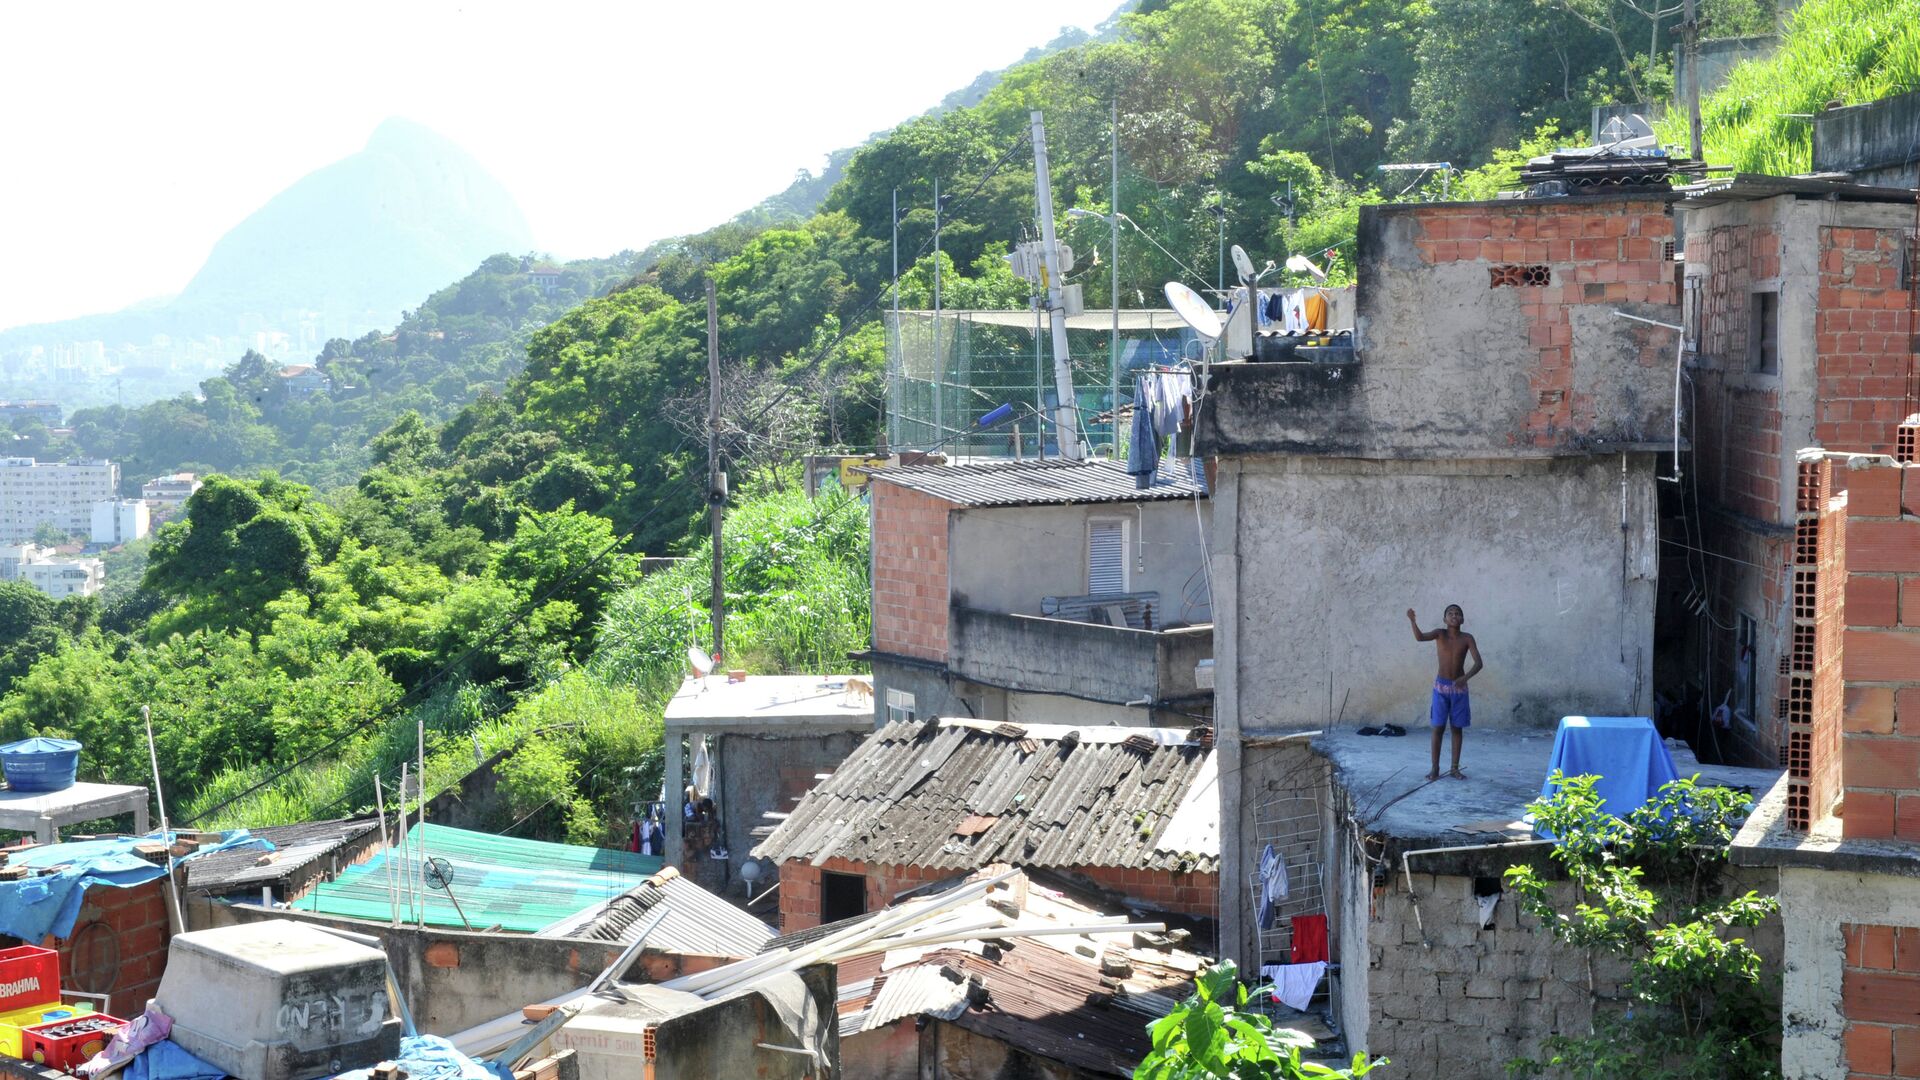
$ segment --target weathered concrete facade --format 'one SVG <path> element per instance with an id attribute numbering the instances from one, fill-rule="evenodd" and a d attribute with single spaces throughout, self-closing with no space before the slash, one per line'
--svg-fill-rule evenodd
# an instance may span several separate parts
<path id="1" fill-rule="evenodd" d="M 965 506 L 886 481 L 883 471 L 872 486 L 874 619 L 872 654 L 876 720 L 910 702 L 914 715 L 1099 725 L 1174 725 L 1208 713 L 1210 696 L 1196 684 L 1195 664 L 1212 656 L 1202 536 L 1212 511 L 1206 499 L 1074 502 L 1045 505 Z M 1117 526 L 1124 538 L 1126 593 L 1157 594 L 1145 629 L 1043 617 L 1043 598 L 1084 596 L 1091 591 L 1087 536 L 1096 523 Z"/>
<path id="2" fill-rule="evenodd" d="M 1845 173 L 1858 183 L 1903 188 L 1920 187 L 1920 91 L 1914 91 L 1859 105 L 1826 110 L 1814 118 L 1813 147 L 1813 172 Z"/>

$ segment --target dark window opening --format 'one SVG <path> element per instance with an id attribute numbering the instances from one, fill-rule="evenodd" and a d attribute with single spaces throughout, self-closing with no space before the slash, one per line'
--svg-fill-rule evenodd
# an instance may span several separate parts
<path id="1" fill-rule="evenodd" d="M 829 923 L 866 914 L 866 882 L 863 876 L 823 871 L 821 878 L 821 919 L 823 923 Z"/>
<path id="2" fill-rule="evenodd" d="M 1779 369 L 1778 342 L 1779 332 L 1778 295 L 1775 291 L 1753 293 L 1749 329 L 1749 352 L 1750 370 L 1757 373 L 1775 374 Z"/>
<path id="3" fill-rule="evenodd" d="M 1514 287 L 1532 287 L 1551 285 L 1551 268 L 1546 265 L 1518 265 L 1509 264 L 1490 267 L 1490 288 L 1507 286 Z"/>

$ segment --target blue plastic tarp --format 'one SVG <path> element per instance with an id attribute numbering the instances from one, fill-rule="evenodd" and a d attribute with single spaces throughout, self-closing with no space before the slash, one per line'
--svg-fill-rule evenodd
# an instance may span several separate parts
<path id="1" fill-rule="evenodd" d="M 57 873 L 0 883 L 0 932 L 35 944 L 50 935 L 64 938 L 70 934 L 82 906 L 86 889 L 94 886 L 133 887 L 165 876 L 166 870 L 133 853 L 136 843 L 165 838 L 159 831 L 147 836 L 51 844 L 28 848 L 10 855 L 9 864 L 33 867 L 62 867 Z M 252 837 L 244 830 L 235 830 L 218 845 L 201 848 L 194 856 L 247 845 L 273 850 L 270 842 Z"/>
<path id="2" fill-rule="evenodd" d="M 1555 771 L 1569 777 L 1587 775 L 1599 776 L 1595 789 L 1608 813 L 1623 818 L 1652 799 L 1663 785 L 1678 778 L 1673 760 L 1650 719 L 1643 717 L 1597 717 L 1571 716 L 1560 719 L 1547 776 L 1540 792 L 1543 798 L 1551 796 L 1556 787 L 1552 777 Z"/>
<path id="3" fill-rule="evenodd" d="M 124 1080 L 222 1080 L 226 1075 L 225 1071 L 200 1059 L 169 1039 L 150 1045 L 130 1062 L 122 1075 Z"/>

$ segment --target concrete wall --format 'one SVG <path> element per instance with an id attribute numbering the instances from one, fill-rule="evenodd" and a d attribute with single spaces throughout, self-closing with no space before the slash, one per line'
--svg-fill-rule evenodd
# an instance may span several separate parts
<path id="1" fill-rule="evenodd" d="M 750 831 L 774 821 L 763 816 L 768 811 L 788 813 L 815 784 L 815 775 L 833 772 L 859 744 L 865 733 L 844 732 L 749 734 L 728 733 L 717 737 L 716 771 L 720 790 L 714 797 L 723 822 L 729 859 L 723 863 L 701 857 L 708 872 L 724 868 L 724 877 L 706 887 L 736 900 L 743 900 L 748 887 L 739 875 L 756 841 Z M 754 883 L 756 893 L 772 886 L 774 877 L 770 874 Z"/>
<path id="2" fill-rule="evenodd" d="M 654 1080 L 713 1080 L 724 1077 L 757 1077 L 769 1080 L 810 1080 L 820 1075 L 806 1056 L 760 1049 L 758 1043 L 793 1046 L 794 1040 L 774 1008 L 761 994 L 748 994 L 716 1002 L 695 1012 L 666 1019 L 656 1029 L 657 1055 L 649 1075 Z M 839 1042 L 835 1011 L 837 969 L 831 964 L 818 964 L 798 972 L 815 1004 L 816 1023 L 810 1034 L 817 1043 L 823 1044 L 830 1062 L 839 1063 Z"/>
<path id="3" fill-rule="evenodd" d="M 1920 90 L 1865 104 L 1826 111 L 1815 117 L 1813 137 L 1813 169 L 1817 172 L 1848 172 L 1857 183 L 1909 188 L 1920 186 Z"/>
<path id="4" fill-rule="evenodd" d="M 1366 998 L 1369 1012 L 1364 1026 L 1348 1023 L 1349 1042 L 1371 1054 L 1391 1057 L 1395 1073 L 1408 1076 L 1491 1077 L 1501 1075 L 1505 1062 L 1516 1056 L 1540 1057 L 1545 1039 L 1552 1034 L 1587 1035 L 1594 1012 L 1595 993 L 1589 991 L 1587 954 L 1559 944 L 1507 894 L 1495 905 L 1492 927 L 1480 928 L 1474 896 L 1476 878 L 1495 879 L 1511 863 L 1526 861 L 1525 854 L 1479 853 L 1480 865 L 1464 867 L 1465 873 L 1423 873 L 1421 860 L 1413 864 L 1411 895 L 1396 868 L 1390 886 L 1373 900 L 1373 919 L 1365 929 L 1366 963 L 1342 965 L 1354 996 Z M 1625 1003 L 1622 986 L 1630 973 L 1624 961 L 1602 957 L 1593 962 L 1594 987 L 1603 1001 Z M 1745 933 L 1770 973 L 1780 971 L 1783 949 L 1781 922 L 1776 919 Z M 1774 892 L 1773 872 L 1742 869 L 1732 872 L 1729 889 Z M 1427 869 L 1447 866 L 1453 855 L 1428 856 Z"/>
<path id="5" fill-rule="evenodd" d="M 954 604 L 993 612 L 1040 614 L 1042 597 L 1087 594 L 1087 522 L 1094 518 L 1127 520 L 1130 526 L 1130 592 L 1159 592 L 1162 604 L 1158 625 L 1207 622 L 1210 618 L 1201 565 L 1201 521 L 1209 520 L 1209 505 L 1203 498 L 1198 505 L 1186 500 L 1088 505 L 976 508 L 955 511 L 951 516 L 950 579 Z"/>
<path id="6" fill-rule="evenodd" d="M 954 677 L 942 667 L 933 667 L 907 659 L 892 659 L 876 655 L 870 662 L 874 684 L 876 725 L 886 723 L 888 690 L 896 690 L 913 695 L 918 718 L 925 719 L 947 716 L 1000 720 L 1008 719 L 1007 693 L 1000 690 L 978 686 Z"/>
<path id="7" fill-rule="evenodd" d="M 1724 84 L 1732 68 L 1740 63 L 1769 56 L 1777 49 L 1779 42 L 1777 34 L 1701 39 L 1697 44 L 1697 58 L 1700 93 L 1703 97 L 1712 93 Z M 1685 46 L 1676 44 L 1673 49 L 1674 99 L 1683 109 L 1690 91 L 1689 66 L 1684 60 Z M 1824 168 L 1816 164 L 1816 172 Z"/>
<path id="8" fill-rule="evenodd" d="M 1487 665 L 1472 685 L 1475 724 L 1499 727 L 1551 727 L 1562 715 L 1646 715 L 1649 706 L 1655 555 L 1652 461 L 1646 454 L 1550 461 L 1424 463 L 1295 458 L 1222 462 L 1216 498 L 1215 582 L 1234 605 L 1215 626 L 1216 665 L 1231 668 L 1233 701 L 1219 701 L 1223 734 L 1319 726 L 1337 709 L 1349 721 L 1392 721 L 1424 727 L 1436 664 L 1434 646 L 1413 641 L 1404 612 L 1414 607 L 1425 629 L 1438 625 L 1445 604 L 1461 603 Z M 1629 528 L 1621 530 L 1623 497 Z"/>
<path id="9" fill-rule="evenodd" d="M 1122 705 L 1144 699 L 1157 701 L 1196 693 L 1195 664 L 1212 655 L 1210 626 L 1157 632 L 1016 614 L 1009 615 L 956 606 L 951 612 L 952 670 L 970 680 L 1015 690 L 1063 695 L 1088 701 Z"/>
<path id="10" fill-rule="evenodd" d="M 1196 427 L 1201 451 L 1222 454 L 1272 453 L 1431 458 L 1584 452 L 1599 447 L 1671 441 L 1674 332 L 1614 317 L 1617 310 L 1668 323 L 1679 322 L 1674 265 L 1663 253 L 1674 227 L 1664 200 L 1614 198 L 1365 207 L 1359 229 L 1358 362 L 1345 364 L 1303 363 L 1217 366 Z M 1541 267 L 1548 276 L 1543 284 L 1508 285 L 1495 271 L 1507 266 Z"/>
<path id="11" fill-rule="evenodd" d="M 1896 1075 L 1890 1049 L 1896 1033 L 1910 1054 L 1920 1050 L 1920 946 L 1920 881 L 1911 876 L 1787 867 L 1779 870 L 1779 893 L 1786 919 L 1782 1014 L 1785 1024 L 1782 1051 L 1782 1075 L 1799 1080 L 1847 1080 L 1851 1077 Z M 1898 945 L 1914 949 L 1914 958 L 1901 965 L 1898 956 L 1880 949 Z M 1920 1058 L 1903 1057 L 1897 1065 L 1911 1073 L 1920 1065 Z"/>
<path id="12" fill-rule="evenodd" d="M 947 1080 L 1094 1080 L 1109 1074 L 1088 1072 L 1024 1052 L 1003 1041 L 975 1033 L 954 1024 L 935 1022 L 929 1026 L 934 1036 L 922 1043 L 922 1075 Z"/>

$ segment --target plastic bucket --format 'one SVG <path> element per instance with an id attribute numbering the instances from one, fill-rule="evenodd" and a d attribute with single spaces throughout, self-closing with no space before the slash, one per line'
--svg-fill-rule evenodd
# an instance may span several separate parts
<path id="1" fill-rule="evenodd" d="M 20 792 L 50 792 L 63 790 L 75 784 L 81 744 L 71 740 L 36 737 L 0 746 L 0 767 L 10 788 Z"/>

